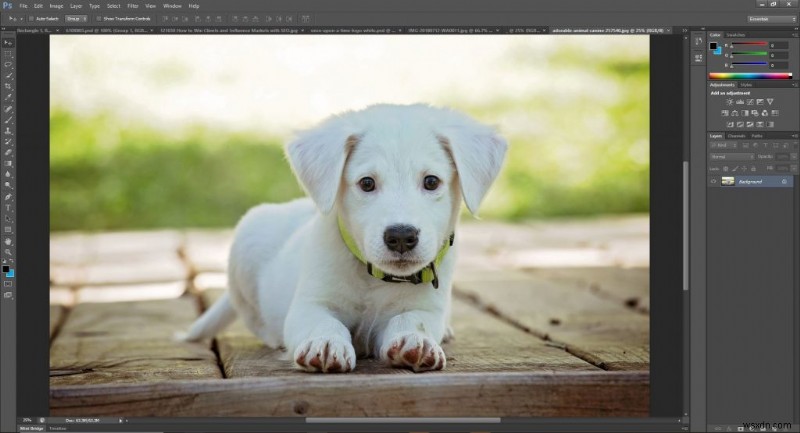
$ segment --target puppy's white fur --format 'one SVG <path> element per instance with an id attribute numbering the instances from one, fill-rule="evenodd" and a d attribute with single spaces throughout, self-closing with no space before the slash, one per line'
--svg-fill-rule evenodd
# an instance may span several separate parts
<path id="1" fill-rule="evenodd" d="M 438 268 L 439 289 L 434 289 L 431 284 L 387 283 L 368 275 L 365 265 L 354 257 L 342 240 L 336 221 L 340 217 L 366 259 L 383 271 L 395 275 L 411 275 L 431 263 L 456 226 L 462 196 L 471 212 L 476 213 L 481 201 L 502 166 L 507 143 L 492 130 L 455 111 L 423 105 L 379 105 L 329 118 L 314 129 L 301 133 L 287 148 L 287 155 L 300 182 L 312 200 L 302 199 L 283 204 L 265 204 L 251 209 L 238 224 L 229 260 L 229 291 L 192 326 L 185 338 L 192 341 L 213 336 L 239 315 L 251 331 L 272 347 L 285 346 L 297 367 L 307 370 L 329 372 L 354 370 L 357 356 L 373 355 L 393 365 L 418 371 L 444 368 L 446 360 L 440 345 L 447 332 L 453 271 L 459 237 Z M 419 231 L 418 246 L 402 255 L 387 248 L 382 237 L 387 227 L 394 224 L 414 225 Z M 435 191 L 423 188 L 423 179 L 432 174 L 442 181 Z M 375 179 L 375 191 L 365 192 L 358 186 L 363 176 Z"/>

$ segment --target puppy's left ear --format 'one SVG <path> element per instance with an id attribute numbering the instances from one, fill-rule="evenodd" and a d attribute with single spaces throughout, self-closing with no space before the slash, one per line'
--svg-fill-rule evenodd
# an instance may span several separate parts
<path id="1" fill-rule="evenodd" d="M 344 118 L 335 117 L 324 121 L 319 127 L 299 133 L 295 140 L 288 144 L 286 150 L 287 155 L 294 172 L 305 190 L 322 213 L 328 213 L 333 209 L 337 196 L 346 159 L 360 138 L 359 134 L 350 127 Z"/>
<path id="2" fill-rule="evenodd" d="M 462 194 L 467 207 L 473 215 L 477 216 L 480 205 L 489 188 L 497 176 L 502 166 L 506 154 L 507 144 L 506 140 L 498 134 L 494 128 L 479 123 L 465 117 L 455 123 L 451 123 L 437 133 L 438 140 L 450 153 L 456 166 L 460 181 Z"/>

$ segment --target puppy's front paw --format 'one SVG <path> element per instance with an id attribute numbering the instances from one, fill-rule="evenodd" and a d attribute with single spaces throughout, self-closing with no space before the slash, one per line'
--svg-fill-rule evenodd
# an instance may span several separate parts
<path id="1" fill-rule="evenodd" d="M 414 333 L 400 335 L 390 339 L 383 345 L 380 353 L 381 359 L 388 361 L 393 367 L 401 367 L 413 369 L 416 372 L 435 370 L 442 370 L 446 365 L 446 359 L 445 354 L 441 347 L 431 338 Z"/>
<path id="2" fill-rule="evenodd" d="M 294 354 L 294 358 L 296 366 L 301 369 L 306 371 L 313 372 L 336 373 L 352 371 L 355 367 L 355 362 L 356 358 L 354 349 L 351 343 L 339 337 L 332 337 L 330 338 L 311 338 L 299 345 Z"/>

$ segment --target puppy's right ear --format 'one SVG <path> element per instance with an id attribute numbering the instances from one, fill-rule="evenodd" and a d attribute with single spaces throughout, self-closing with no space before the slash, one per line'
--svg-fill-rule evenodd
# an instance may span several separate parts
<path id="1" fill-rule="evenodd" d="M 346 158 L 360 139 L 360 135 L 341 118 L 335 117 L 324 122 L 316 128 L 302 132 L 287 146 L 286 152 L 293 170 L 304 189 L 322 213 L 329 213 L 334 206 L 340 185 Z"/>

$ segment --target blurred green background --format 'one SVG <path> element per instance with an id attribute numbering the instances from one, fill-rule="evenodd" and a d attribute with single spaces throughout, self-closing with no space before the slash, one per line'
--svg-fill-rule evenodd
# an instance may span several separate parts
<path id="1" fill-rule="evenodd" d="M 506 165 L 480 211 L 483 219 L 518 220 L 649 212 L 649 55 L 646 37 L 565 37 L 549 36 L 502 38 L 482 42 L 479 48 L 496 57 L 484 58 L 467 48 L 460 56 L 449 51 L 455 69 L 440 71 L 441 77 L 431 83 L 431 67 L 418 75 L 414 67 L 427 62 L 418 56 L 421 39 L 392 40 L 394 57 L 405 55 L 414 58 L 407 75 L 397 69 L 402 61 L 386 70 L 398 72 L 398 79 L 385 78 L 386 95 L 367 87 L 359 98 L 338 93 L 344 85 L 323 83 L 291 106 L 278 105 L 274 115 L 251 116 L 281 94 L 252 95 L 246 87 L 266 78 L 260 75 L 238 76 L 235 68 L 211 74 L 198 63 L 204 51 L 177 60 L 169 44 L 158 43 L 164 52 L 127 81 L 140 83 L 126 92 L 105 90 L 99 78 L 136 63 L 137 49 L 154 51 L 154 44 L 125 39 L 129 51 L 103 37 L 99 49 L 113 50 L 119 61 L 91 62 L 99 47 L 78 46 L 73 40 L 55 38 L 52 64 L 50 135 L 51 230 L 92 230 L 173 227 L 232 227 L 249 207 L 262 202 L 281 202 L 303 195 L 284 157 L 281 147 L 295 129 L 309 126 L 341 107 L 355 108 L 377 102 L 425 102 L 457 108 L 482 121 L 497 125 L 510 144 Z M 172 91 L 197 92 L 200 78 L 205 89 L 211 84 L 238 90 L 221 102 L 226 107 L 251 104 L 231 113 L 231 121 L 215 121 L 203 104 L 219 106 L 222 92 L 206 91 L 180 106 L 171 98 L 190 98 Z M 292 57 L 286 64 L 301 71 L 298 82 L 286 83 L 286 77 L 273 77 L 287 87 L 302 89 L 317 74 L 337 76 L 338 60 L 310 66 Z M 382 63 L 382 48 L 370 45 L 344 60 L 350 66 L 354 55 L 364 62 Z M 83 80 L 98 87 L 94 96 L 80 93 L 81 83 L 63 83 L 77 70 L 84 71 Z M 327 49 L 306 38 L 300 48 L 322 52 Z M 437 42 L 441 51 L 449 44 L 467 45 L 468 38 L 461 36 L 451 42 Z M 463 73 L 455 73 L 459 61 L 464 65 L 488 63 Z M 111 89 L 128 84 L 121 80 L 106 85 Z M 164 118 L 175 113 L 189 112 L 185 118 Z M 230 37 L 223 35 L 216 44 L 230 44 Z M 151 105 L 133 104 L 139 98 Z M 361 89 L 356 75 L 353 89 Z"/>

